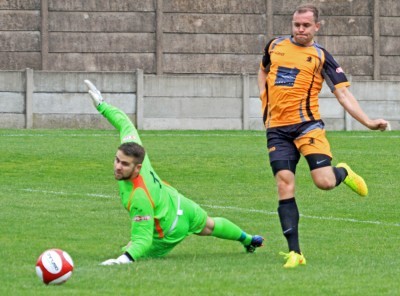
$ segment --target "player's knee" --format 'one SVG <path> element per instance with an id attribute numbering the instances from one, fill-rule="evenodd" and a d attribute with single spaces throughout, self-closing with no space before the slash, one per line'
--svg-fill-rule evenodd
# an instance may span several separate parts
<path id="1" fill-rule="evenodd" d="M 335 179 L 328 176 L 319 176 L 314 178 L 313 177 L 314 184 L 320 189 L 325 190 L 329 190 L 333 189 L 336 185 L 336 181 Z"/>
<path id="2" fill-rule="evenodd" d="M 276 178 L 276 182 L 279 195 L 280 196 L 290 196 L 294 195 L 295 187 L 295 185 L 294 178 Z"/>

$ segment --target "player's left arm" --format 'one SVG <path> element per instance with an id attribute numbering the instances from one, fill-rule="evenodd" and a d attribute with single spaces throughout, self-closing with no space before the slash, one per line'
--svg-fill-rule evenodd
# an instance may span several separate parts
<path id="1" fill-rule="evenodd" d="M 85 79 L 84 83 L 88 87 L 89 91 L 88 92 L 92 99 L 94 105 L 99 112 L 119 131 L 121 143 L 130 142 L 135 142 L 142 145 L 137 129 L 129 118 L 126 113 L 116 107 L 106 103 L 101 93 L 91 81 Z"/>
<path id="2" fill-rule="evenodd" d="M 339 102 L 348 113 L 355 119 L 362 124 L 368 128 L 372 130 L 378 130 L 385 131 L 388 127 L 388 122 L 383 119 L 370 119 L 367 114 L 363 111 L 358 102 L 354 96 L 347 87 L 342 87 L 334 90 L 333 92 Z"/>
<path id="3" fill-rule="evenodd" d="M 383 119 L 370 119 L 366 113 L 362 109 L 358 102 L 354 96 L 348 88 L 350 84 L 344 72 L 340 66 L 332 56 L 323 48 L 321 48 L 324 53 L 325 60 L 323 65 L 322 74 L 327 84 L 339 102 L 348 113 L 355 119 L 362 124 L 368 128 L 372 130 L 378 130 L 385 131 L 388 127 L 388 122 Z"/>

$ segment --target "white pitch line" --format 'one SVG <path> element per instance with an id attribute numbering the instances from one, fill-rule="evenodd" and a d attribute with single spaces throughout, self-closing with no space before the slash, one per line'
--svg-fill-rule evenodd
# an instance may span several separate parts
<path id="1" fill-rule="evenodd" d="M 378 221 L 360 220 L 355 219 L 351 218 L 341 218 L 329 216 L 325 217 L 317 216 L 306 215 L 300 214 L 301 218 L 321 220 L 332 221 L 344 222 L 355 223 L 367 224 L 387 226 L 396 227 L 400 227 L 400 223 L 391 223 Z M 108 198 L 115 198 L 119 196 L 115 195 L 116 196 L 101 194 L 79 193 L 72 193 L 52 191 L 32 189 L 28 188 L 26 189 L 20 189 L 21 191 L 32 192 L 39 192 L 45 194 L 62 195 L 95 197 Z M 268 215 L 277 215 L 277 213 L 269 211 L 256 209 L 235 207 L 233 206 L 222 206 L 216 205 L 198 204 L 201 206 L 207 208 L 218 209 L 222 209 L 242 212 L 257 213 Z"/>
<path id="2" fill-rule="evenodd" d="M 146 133 L 145 131 L 140 133 L 140 136 L 145 138 L 148 137 L 212 137 L 255 137 L 264 136 L 265 132 L 261 131 L 259 132 L 255 131 L 254 133 L 248 134 L 239 134 L 234 133 L 230 134 L 226 133 L 213 133 L 211 130 L 210 133 L 197 133 L 189 134 L 169 133 L 165 133 L 160 130 L 160 134 Z M 0 137 L 50 137 L 54 138 L 77 137 L 114 137 L 118 138 L 118 134 L 101 134 L 92 133 L 88 134 L 0 134 Z M 361 138 L 365 139 L 374 138 L 400 138 L 400 135 L 394 135 L 384 134 L 377 136 L 372 134 L 370 135 L 337 135 L 328 133 L 328 138 Z"/>

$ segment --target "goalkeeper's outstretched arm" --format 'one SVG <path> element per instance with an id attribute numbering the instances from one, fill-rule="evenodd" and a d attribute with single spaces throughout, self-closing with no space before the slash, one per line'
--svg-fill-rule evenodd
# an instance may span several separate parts
<path id="1" fill-rule="evenodd" d="M 137 130 L 127 115 L 121 110 L 111 105 L 106 103 L 103 98 L 101 93 L 91 81 L 85 80 L 84 82 L 89 90 L 88 92 L 92 99 L 94 105 L 99 112 L 120 132 L 120 137 L 121 143 L 130 142 L 135 142 L 142 145 L 142 143 L 138 134 Z"/>

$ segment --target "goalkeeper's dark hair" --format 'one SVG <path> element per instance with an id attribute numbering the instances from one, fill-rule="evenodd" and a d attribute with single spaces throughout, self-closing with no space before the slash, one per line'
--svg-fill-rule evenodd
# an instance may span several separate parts
<path id="1" fill-rule="evenodd" d="M 121 144 L 118 148 L 118 150 L 122 151 L 126 156 L 133 157 L 135 160 L 135 164 L 141 164 L 143 161 L 146 153 L 144 148 L 140 145 L 134 142 L 129 142 Z"/>

